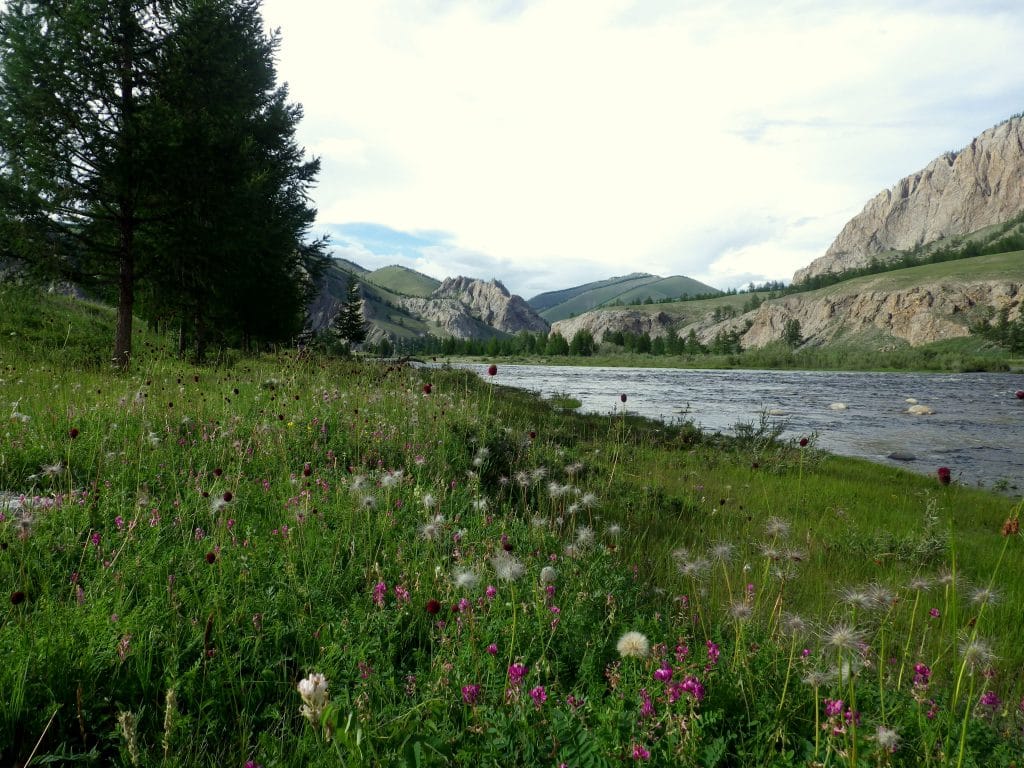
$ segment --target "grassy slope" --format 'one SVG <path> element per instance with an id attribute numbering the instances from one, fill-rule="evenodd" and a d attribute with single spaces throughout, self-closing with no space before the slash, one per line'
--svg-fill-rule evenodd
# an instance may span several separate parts
<path id="1" fill-rule="evenodd" d="M 643 300 L 650 298 L 656 301 L 661 299 L 674 298 L 686 295 L 692 296 L 713 293 L 716 289 L 684 276 L 672 276 L 625 292 L 615 298 L 626 305 L 635 300 Z"/>
<path id="2" fill-rule="evenodd" d="M 375 285 L 397 294 L 425 298 L 429 297 L 440 285 L 440 281 L 410 269 L 397 265 L 392 265 L 375 270 L 367 275 L 366 279 Z"/>
<path id="3" fill-rule="evenodd" d="M 587 750 L 591 761 L 627 759 L 637 743 L 651 749 L 653 765 L 704 765 L 717 748 L 735 764 L 807 765 L 818 741 L 811 689 L 798 678 L 843 656 L 829 641 L 831 629 L 849 621 L 867 644 L 851 658 L 868 661 L 855 678 L 866 755 L 877 724 L 896 727 L 903 741 L 897 764 L 921 765 L 941 737 L 946 755 L 957 755 L 961 721 L 969 725 L 968 764 L 1009 765 L 1022 746 L 1013 708 L 1021 693 L 1018 609 L 1024 602 L 1024 546 L 997 533 L 1013 501 L 890 469 L 765 440 L 719 440 L 626 417 L 580 417 L 560 412 L 522 392 L 489 387 L 467 372 L 372 366 L 283 355 L 220 369 L 182 367 L 156 344 L 140 346 L 134 373 L 119 377 L 94 366 L 62 366 L 66 349 L 86 350 L 110 326 L 110 314 L 60 299 L 0 291 L 4 331 L 18 318 L 16 344 L 0 346 L 0 397 L 31 418 L 6 423 L 0 490 L 67 494 L 68 502 L 35 516 L 24 536 L 10 512 L 0 526 L 0 582 L 13 598 L 0 603 L 0 763 L 23 761 L 41 735 L 41 762 L 63 762 L 92 753 L 94 764 L 130 763 L 115 721 L 120 711 L 135 711 L 148 762 L 171 765 L 293 765 L 396 764 L 419 751 L 438 763 L 478 766 L 569 762 Z M 327 673 L 340 727 L 329 749 L 298 714 L 297 680 L 313 669 Z M 671 707 L 652 675 L 677 644 L 689 645 L 692 660 L 671 662 L 708 685 L 704 703 Z M 616 664 L 615 639 L 630 629 L 669 645 L 662 656 Z M 976 637 L 992 644 L 995 677 L 962 674 L 961 643 Z M 929 664 L 937 719 L 927 720 L 911 695 L 912 666 Z M 501 581 L 489 563 L 505 537 L 528 571 L 520 582 Z M 497 586 L 497 600 L 456 589 L 449 576 L 468 566 Z M 857 610 L 840 599 L 845 590 L 891 588 L 892 601 Z M 575 524 L 621 525 L 622 533 L 595 546 L 579 546 Z M 596 494 L 596 508 L 569 508 L 575 498 L 551 494 L 548 480 Z M 812 627 L 787 640 L 778 635 L 780 612 L 799 612 Z M 522 695 L 509 699 L 505 667 L 514 660 L 529 666 Z M 997 691 L 1008 707 L 990 715 L 974 707 L 983 689 Z M 548 597 L 537 583 L 540 566 L 557 565 L 557 589 Z M 639 717 L 640 687 L 656 698 L 657 720 Z M 958 587 L 934 586 L 955 551 Z M 439 538 L 424 538 L 422 527 L 436 510 L 445 515 Z M 821 696 L 850 699 L 834 675 L 822 684 Z M 722 646 L 718 668 L 705 668 L 705 640 Z M 175 689 L 178 715 L 164 732 L 167 689 Z M 1000 600 L 985 604 L 971 600 L 972 590 L 993 586 Z M 459 686 L 480 683 L 480 702 L 468 708 Z M 789 533 L 765 534 L 775 516 L 789 522 Z M 809 648 L 790 681 L 791 649 Z M 525 691 L 542 685 L 549 701 L 535 706 Z M 424 608 L 435 597 L 444 606 L 440 624 Z M 920 575 L 934 579 L 925 593 L 906 586 Z M 580 713 L 563 703 L 569 693 L 588 702 Z M 545 469 L 541 481 L 502 482 Z M 681 741 L 673 711 L 691 723 Z M 964 699 L 952 701 L 958 678 L 965 680 Z M 39 470 L 59 460 L 63 468 L 50 477 Z M 677 570 L 677 561 L 695 566 L 693 579 Z M 234 495 L 220 510 L 210 505 L 227 491 Z M 381 582 L 386 586 L 379 608 L 372 597 Z M 462 615 L 450 608 L 469 596 Z M 408 588 L 408 604 L 391 588 Z"/>
<path id="4" fill-rule="evenodd" d="M 633 273 L 629 275 L 615 277 L 600 281 L 596 281 L 567 289 L 546 292 L 530 298 L 527 303 L 537 312 L 549 309 L 588 291 L 603 288 L 641 277 L 654 277 L 645 273 Z"/>
<path id="5" fill-rule="evenodd" d="M 570 299 L 539 313 L 545 319 L 552 322 L 585 312 L 606 303 L 627 292 L 657 282 L 660 278 L 649 275 L 618 282 L 611 285 L 596 288 L 574 296 Z"/>

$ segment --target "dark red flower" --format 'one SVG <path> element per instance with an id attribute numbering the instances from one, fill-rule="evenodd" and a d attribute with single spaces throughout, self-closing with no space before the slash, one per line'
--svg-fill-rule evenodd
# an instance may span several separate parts
<path id="1" fill-rule="evenodd" d="M 803 437 L 799 440 L 799 444 L 801 448 L 806 447 L 809 443 L 809 442 L 808 438 L 804 437 Z"/>
<path id="2" fill-rule="evenodd" d="M 71 428 L 68 433 L 70 438 L 72 439 L 76 439 L 79 435 L 80 434 L 78 429 L 76 428 Z"/>
<path id="3" fill-rule="evenodd" d="M 213 470 L 213 472 L 214 476 L 219 477 L 223 474 L 223 470 L 219 467 L 218 467 Z"/>
<path id="4" fill-rule="evenodd" d="M 426 383 L 425 385 L 424 383 L 422 390 L 424 394 L 429 395 L 432 393 L 432 386 L 430 383 Z"/>
<path id="5" fill-rule="evenodd" d="M 951 482 L 951 471 L 948 467 L 942 466 L 937 469 L 937 475 L 940 483 L 944 485 L 949 485 Z"/>
<path id="6" fill-rule="evenodd" d="M 1016 398 L 1022 400 L 1024 400 L 1024 390 L 1017 390 L 1015 393 Z"/>
<path id="7" fill-rule="evenodd" d="M 312 474 L 312 469 L 310 463 L 305 463 L 302 472 L 303 476 L 308 477 Z"/>
<path id="8" fill-rule="evenodd" d="M 527 434 L 529 434 L 529 438 L 532 440 L 536 439 L 537 434 L 536 431 L 532 430 Z"/>
<path id="9" fill-rule="evenodd" d="M 429 599 L 426 605 L 426 610 L 430 615 L 435 615 L 439 612 L 441 608 L 441 604 L 435 599 Z"/>
<path id="10" fill-rule="evenodd" d="M 215 552 L 211 551 L 205 554 L 205 559 L 207 563 L 212 564 L 216 562 L 217 556 Z"/>
<path id="11" fill-rule="evenodd" d="M 627 396 L 624 392 L 623 394 L 620 394 L 620 400 L 623 404 L 627 402 Z"/>
<path id="12" fill-rule="evenodd" d="M 10 601 L 13 605 L 17 605 L 25 601 L 27 595 L 22 591 L 13 591 L 10 596 Z"/>
<path id="13" fill-rule="evenodd" d="M 498 370 L 496 364 L 492 364 L 488 367 L 487 372 L 489 376 L 495 376 Z"/>
<path id="14" fill-rule="evenodd" d="M 233 494 L 229 491 L 225 491 L 223 495 L 223 500 L 226 502 L 231 502 L 233 498 Z"/>

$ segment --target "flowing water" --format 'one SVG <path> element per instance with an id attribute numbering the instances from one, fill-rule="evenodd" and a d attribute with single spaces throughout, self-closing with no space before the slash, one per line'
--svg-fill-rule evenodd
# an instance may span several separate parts
<path id="1" fill-rule="evenodd" d="M 934 474 L 939 465 L 951 468 L 954 480 L 967 484 L 1005 489 L 1024 488 L 1024 401 L 1015 398 L 1015 390 L 1024 389 L 1024 375 L 979 373 L 957 374 L 654 369 L 640 368 L 501 365 L 494 382 L 551 396 L 564 394 L 582 401 L 581 411 L 608 413 L 621 409 L 620 394 L 626 394 L 629 412 L 671 423 L 689 419 L 706 430 L 728 433 L 739 421 L 757 424 L 763 413 L 785 425 L 787 438 L 816 434 L 816 444 L 825 450 L 903 467 L 924 474 Z M 933 410 L 932 415 L 911 415 L 908 397 Z M 485 365 L 471 365 L 482 377 L 487 378 Z M 904 459 L 889 458 L 894 454 L 904 454 Z"/>

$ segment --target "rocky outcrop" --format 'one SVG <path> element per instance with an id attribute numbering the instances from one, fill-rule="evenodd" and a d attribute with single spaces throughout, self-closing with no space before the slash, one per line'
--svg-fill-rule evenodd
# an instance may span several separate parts
<path id="1" fill-rule="evenodd" d="M 427 322 L 438 325 L 446 333 L 459 338 L 480 338 L 482 325 L 509 334 L 514 334 L 524 330 L 535 333 L 548 331 L 548 323 L 533 311 L 520 296 L 511 294 L 499 280 L 486 281 L 466 277 L 448 278 L 427 298 L 402 297 L 401 308 Z"/>
<path id="2" fill-rule="evenodd" d="M 617 332 L 639 334 L 648 333 L 651 338 L 663 337 L 671 333 L 676 320 L 663 311 L 654 313 L 628 309 L 603 309 L 599 311 L 588 312 L 573 318 L 558 321 L 552 324 L 551 332 L 560 334 L 568 341 L 580 330 L 588 330 L 596 342 L 600 343 L 606 334 Z"/>
<path id="3" fill-rule="evenodd" d="M 960 152 L 946 153 L 930 163 L 922 170 L 903 179 L 890 189 L 883 191 L 869 201 L 861 213 L 848 222 L 824 255 L 794 274 L 793 283 L 799 283 L 813 276 L 865 266 L 874 258 L 888 251 L 906 251 L 945 237 L 968 234 L 989 226 L 1005 222 L 1024 211 L 1024 117 L 1018 116 L 982 133 Z"/>
<path id="4" fill-rule="evenodd" d="M 861 333 L 874 330 L 905 341 L 914 346 L 969 335 L 969 322 L 982 316 L 984 308 L 990 308 L 995 312 L 1006 309 L 1011 320 L 1021 316 L 1024 293 L 1024 281 L 1001 281 L 966 283 L 941 283 L 923 284 L 899 290 L 874 289 L 869 285 L 856 292 L 817 292 L 793 295 L 763 304 L 758 309 L 738 319 L 752 324 L 741 339 L 744 348 L 760 347 L 783 338 L 786 321 L 798 320 L 806 344 L 825 344 L 840 335 Z"/>

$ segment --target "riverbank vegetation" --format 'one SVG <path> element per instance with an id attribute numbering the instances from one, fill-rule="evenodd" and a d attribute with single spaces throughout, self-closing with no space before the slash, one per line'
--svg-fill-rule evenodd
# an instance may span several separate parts
<path id="1" fill-rule="evenodd" d="M 958 485 L 955 466 L 930 478 L 821 453 L 810 436 L 789 443 L 766 425 L 750 424 L 730 438 L 633 418 L 630 392 L 609 404 L 610 416 L 582 416 L 506 387 L 500 365 L 484 380 L 470 372 L 322 358 L 288 351 L 253 359 L 224 355 L 219 365 L 185 366 L 160 336 L 138 336 L 132 371 L 115 375 L 106 369 L 109 316 L 77 303 L 50 315 L 47 302 L 0 291 L 0 398 L 4 406 L 0 474 L 0 764 L 208 766 L 388 765 L 701 766 L 1015 765 L 1024 746 L 1024 654 L 1017 637 L 1024 585 L 1019 501 Z"/>

